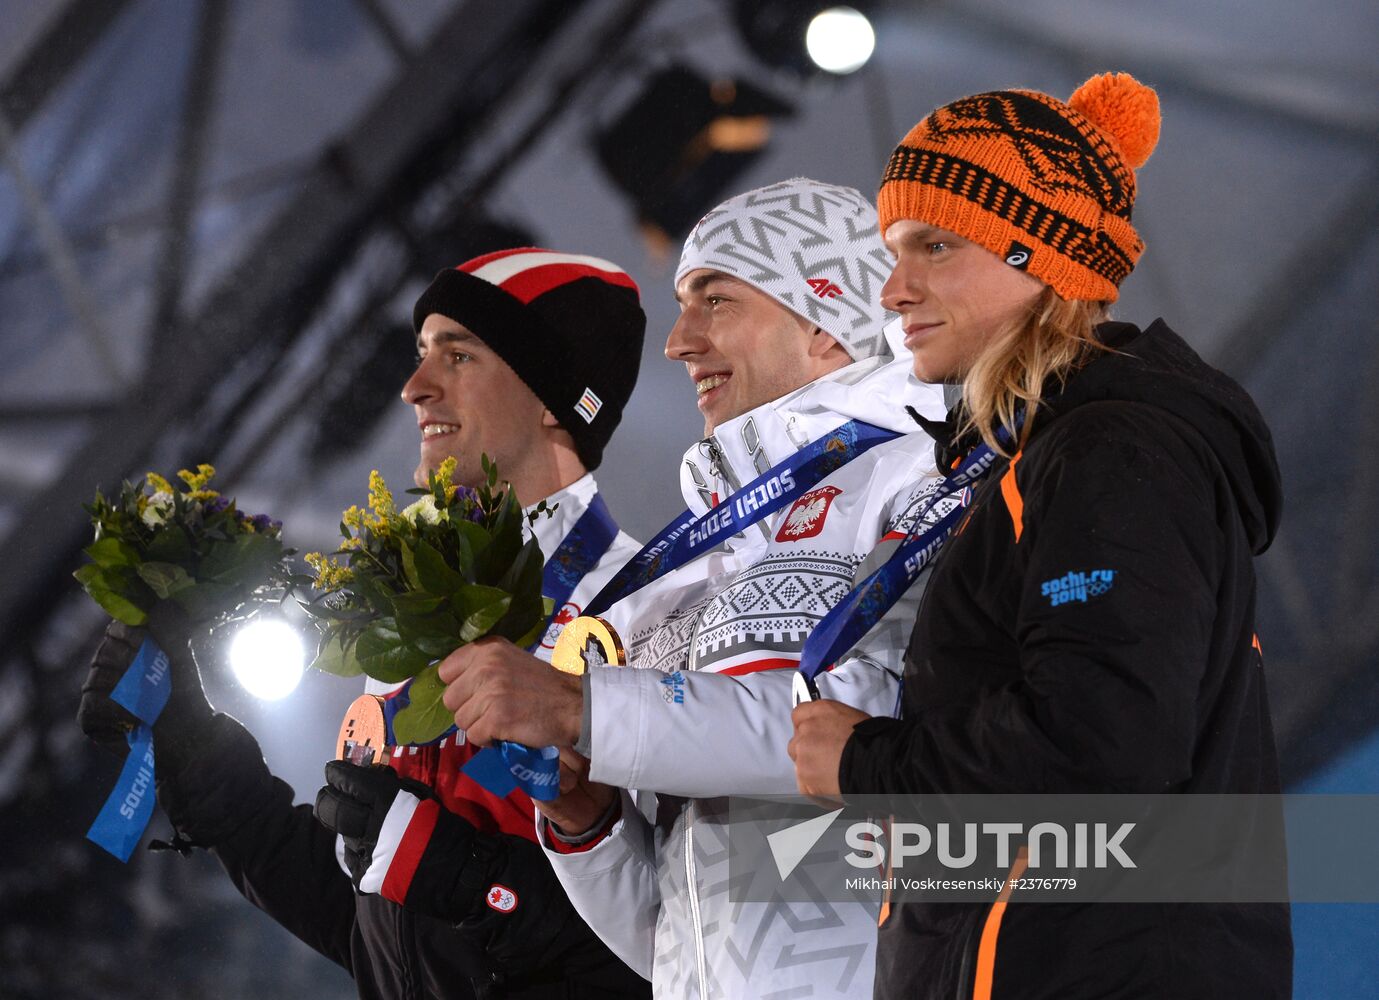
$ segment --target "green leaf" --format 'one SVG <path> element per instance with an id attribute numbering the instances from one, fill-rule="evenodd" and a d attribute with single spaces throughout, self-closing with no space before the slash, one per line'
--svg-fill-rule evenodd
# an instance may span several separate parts
<path id="1" fill-rule="evenodd" d="M 424 589 L 417 572 L 413 548 L 405 542 L 400 542 L 400 556 L 405 579 L 409 587 L 418 590 Z"/>
<path id="2" fill-rule="evenodd" d="M 455 632 L 442 636 L 431 636 L 421 635 L 410 640 L 411 645 L 434 660 L 440 660 L 446 657 L 462 644 L 457 637 L 458 631 L 458 626 Z"/>
<path id="3" fill-rule="evenodd" d="M 160 562 L 146 562 L 137 567 L 137 574 L 153 591 L 161 599 L 166 599 L 194 585 L 194 581 L 181 566 Z"/>
<path id="4" fill-rule="evenodd" d="M 451 600 L 451 607 L 461 620 L 460 639 L 467 644 L 483 636 L 505 615 L 512 601 L 512 596 L 499 589 L 475 584 L 468 584 L 461 588 Z"/>
<path id="5" fill-rule="evenodd" d="M 185 530 L 175 525 L 168 525 L 156 532 L 146 548 L 146 558 L 150 561 L 170 563 L 185 566 L 190 565 L 192 558 L 192 546 Z"/>
<path id="6" fill-rule="evenodd" d="M 399 633 L 403 641 L 412 642 L 421 637 L 434 637 L 445 638 L 457 644 L 460 631 L 460 622 L 455 616 L 447 612 L 440 612 L 427 615 L 398 614 L 397 619 Z"/>
<path id="7" fill-rule="evenodd" d="M 389 683 L 396 683 L 414 676 L 430 662 L 432 658 L 409 645 L 399 643 L 371 657 L 364 657 L 361 650 L 357 648 L 356 653 L 364 673 L 371 677 Z M 363 646 L 363 635 L 361 637 L 358 647 Z"/>
<path id="8" fill-rule="evenodd" d="M 524 544 L 497 584 L 498 587 L 516 596 L 523 596 L 533 594 L 539 597 L 541 592 L 542 580 L 545 559 L 534 536 Z"/>
<path id="9" fill-rule="evenodd" d="M 446 687 L 438 678 L 437 666 L 433 664 L 427 667 L 418 674 L 409 689 L 410 705 L 398 712 L 393 721 L 394 734 L 400 745 L 426 743 L 440 736 L 454 724 L 454 717 L 441 701 Z"/>
<path id="10" fill-rule="evenodd" d="M 339 633 L 324 636 L 319 646 L 317 654 L 311 665 L 312 669 L 344 677 L 360 676 L 364 672 L 356 655 L 355 643 L 344 640 Z"/>
<path id="11" fill-rule="evenodd" d="M 415 566 L 421 588 L 432 594 L 448 595 L 465 585 L 464 577 L 446 564 L 445 560 L 434 547 L 423 539 L 418 539 L 414 552 Z"/>
<path id="12" fill-rule="evenodd" d="M 426 615 L 441 608 L 447 604 L 447 597 L 443 594 L 435 595 L 427 593 L 408 593 L 393 595 L 392 600 L 393 606 L 399 613 L 415 616 Z"/>
<path id="13" fill-rule="evenodd" d="M 127 625 L 134 626 L 144 625 L 147 620 L 147 613 L 123 596 L 111 590 L 89 585 L 86 588 L 88 594 L 108 613 L 117 620 Z"/>
<path id="14" fill-rule="evenodd" d="M 386 652 L 402 642 L 401 637 L 397 630 L 395 619 L 388 617 L 381 617 L 376 619 L 363 630 L 359 637 L 359 656 L 363 659 L 369 659 Z"/>
<path id="15" fill-rule="evenodd" d="M 452 556 L 454 568 L 465 577 L 466 582 L 474 582 L 475 565 L 476 555 L 489 545 L 489 537 L 482 527 L 466 519 L 452 520 L 447 543 Z"/>
<path id="16" fill-rule="evenodd" d="M 93 582 L 103 589 L 111 589 L 110 585 L 102 568 L 94 563 L 86 563 L 72 574 L 84 587 Z"/>
<path id="17" fill-rule="evenodd" d="M 522 531 L 522 514 L 509 493 L 504 499 L 492 529 L 492 539 L 481 555 L 476 553 L 475 578 L 480 583 L 496 584 L 507 572 L 518 555 L 524 543 Z"/>
<path id="18" fill-rule="evenodd" d="M 101 568 L 113 568 L 125 566 L 137 566 L 141 560 L 137 551 L 126 542 L 116 537 L 107 535 L 82 550 Z"/>

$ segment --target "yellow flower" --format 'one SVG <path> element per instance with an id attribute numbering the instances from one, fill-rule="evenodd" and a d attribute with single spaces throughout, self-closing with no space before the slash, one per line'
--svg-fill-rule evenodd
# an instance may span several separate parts
<path id="1" fill-rule="evenodd" d="M 319 552 L 305 554 L 304 559 L 309 566 L 316 571 L 315 587 L 320 590 L 329 591 L 337 591 L 353 579 L 353 572 L 349 567 L 338 561 L 329 558 Z"/>
<path id="2" fill-rule="evenodd" d="M 340 547 L 341 551 L 349 551 L 363 549 L 363 539 L 358 536 L 344 539 Z"/>
<path id="3" fill-rule="evenodd" d="M 364 511 L 356 505 L 352 505 L 342 513 L 342 522 L 344 525 L 357 533 L 367 526 L 368 520 Z"/>
<path id="4" fill-rule="evenodd" d="M 145 477 L 147 484 L 153 493 L 165 493 L 170 495 L 174 492 L 171 484 L 162 476 L 150 470 Z"/>
<path id="5" fill-rule="evenodd" d="M 437 473 L 438 478 L 443 485 L 446 504 L 452 502 L 457 491 L 457 487 L 453 482 L 453 475 L 457 465 L 457 459 L 453 456 L 449 456 L 442 461 Z"/>
<path id="6" fill-rule="evenodd" d="M 194 489 L 187 495 L 187 499 L 194 501 L 206 501 L 220 496 L 219 492 L 202 489 Z"/>
<path id="7" fill-rule="evenodd" d="M 185 483 L 190 491 L 201 491 L 205 485 L 216 474 L 213 466 L 204 463 L 198 465 L 195 473 L 185 469 L 178 471 L 178 477 Z"/>
<path id="8" fill-rule="evenodd" d="M 369 484 L 369 505 L 373 513 L 379 520 L 384 521 L 395 514 L 395 509 L 393 497 L 380 473 L 376 470 L 371 470 Z"/>

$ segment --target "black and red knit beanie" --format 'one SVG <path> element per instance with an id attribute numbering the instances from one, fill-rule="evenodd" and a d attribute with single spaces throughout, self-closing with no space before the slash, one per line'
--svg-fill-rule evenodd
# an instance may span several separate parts
<path id="1" fill-rule="evenodd" d="M 414 330 L 419 333 L 426 318 L 434 312 L 459 322 L 499 355 L 515 372 L 571 435 L 584 467 L 595 470 L 636 384 L 646 321 L 634 280 L 615 264 L 598 258 L 529 247 L 486 254 L 439 273 L 417 302 L 413 311 Z"/>

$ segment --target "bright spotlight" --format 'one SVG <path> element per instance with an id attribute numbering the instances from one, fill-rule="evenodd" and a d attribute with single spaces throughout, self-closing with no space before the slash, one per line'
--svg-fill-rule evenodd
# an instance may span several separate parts
<path id="1" fill-rule="evenodd" d="M 812 61 L 822 69 L 837 74 L 848 74 L 862 67 L 872 55 L 875 45 L 875 34 L 869 21 L 862 13 L 850 7 L 840 6 L 822 11 L 811 20 L 806 33 L 806 48 Z"/>
<path id="2" fill-rule="evenodd" d="M 229 653 L 231 666 L 240 684 L 254 696 L 263 700 L 278 700 L 290 694 L 300 682 L 304 668 L 304 653 L 302 641 L 296 630 L 282 620 L 264 619 L 251 622 L 238 630 L 233 639 Z"/>

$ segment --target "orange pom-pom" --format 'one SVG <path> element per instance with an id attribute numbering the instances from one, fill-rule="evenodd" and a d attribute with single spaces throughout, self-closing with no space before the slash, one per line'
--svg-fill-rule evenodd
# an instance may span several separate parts
<path id="1" fill-rule="evenodd" d="M 1148 160 L 1158 142 L 1160 127 L 1160 112 L 1157 94 L 1153 89 L 1139 82 L 1127 73 L 1106 73 L 1090 78 L 1074 92 L 1067 103 L 1114 140 L 1125 160 L 1134 169 L 1138 169 Z"/>

